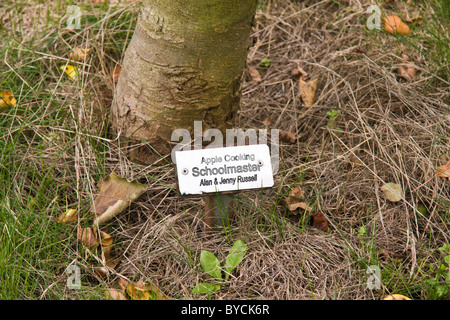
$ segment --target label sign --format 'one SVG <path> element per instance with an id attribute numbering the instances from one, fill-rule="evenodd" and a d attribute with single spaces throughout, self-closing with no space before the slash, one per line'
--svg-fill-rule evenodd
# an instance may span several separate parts
<path id="1" fill-rule="evenodd" d="M 179 151 L 174 152 L 176 159 L 179 190 L 182 195 L 210 193 L 239 190 L 272 187 L 274 183 L 272 169 L 270 153 L 267 145 L 263 144 L 251 145 L 229 147 Z"/>

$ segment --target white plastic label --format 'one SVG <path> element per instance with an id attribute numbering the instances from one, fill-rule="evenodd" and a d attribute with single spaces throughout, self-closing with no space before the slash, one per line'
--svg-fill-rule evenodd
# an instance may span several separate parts
<path id="1" fill-rule="evenodd" d="M 182 195 L 192 195 L 206 193 L 212 193 L 237 190 L 254 189 L 272 187 L 274 183 L 272 169 L 269 147 L 263 143 L 258 145 L 250 145 L 230 147 L 179 151 L 174 152 L 176 159 L 179 190 Z"/>

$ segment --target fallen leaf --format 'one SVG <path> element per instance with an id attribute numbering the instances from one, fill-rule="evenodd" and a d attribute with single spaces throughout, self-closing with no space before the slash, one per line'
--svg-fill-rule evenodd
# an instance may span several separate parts
<path id="1" fill-rule="evenodd" d="M 161 300 L 168 300 L 168 296 L 167 296 L 163 293 L 155 286 L 151 284 L 147 283 L 146 286 L 147 289 L 151 291 L 156 299 Z"/>
<path id="2" fill-rule="evenodd" d="M 111 271 L 110 269 L 114 269 L 118 264 L 121 260 L 121 257 L 115 258 L 111 257 L 111 251 L 113 242 L 113 238 L 109 234 L 105 232 L 100 230 L 98 235 L 96 231 L 92 228 L 88 227 L 89 228 L 78 228 L 78 238 L 85 247 L 92 251 L 100 245 L 102 249 L 102 259 L 101 259 L 103 266 L 95 267 L 93 269 L 93 274 L 101 279 L 107 279 Z"/>
<path id="3" fill-rule="evenodd" d="M 254 82 L 261 82 L 262 80 L 261 75 L 257 69 L 253 67 L 248 67 L 249 72 L 251 77 Z"/>
<path id="4" fill-rule="evenodd" d="M 289 210 L 293 212 L 299 208 L 300 208 L 307 211 L 311 211 L 313 209 L 305 202 L 293 202 L 292 197 L 290 200 L 291 202 L 289 206 Z"/>
<path id="5" fill-rule="evenodd" d="M 125 295 L 123 292 L 123 291 L 113 288 L 109 288 L 109 289 L 105 291 L 105 295 L 108 300 L 127 300 Z"/>
<path id="6" fill-rule="evenodd" d="M 231 248 L 225 261 L 225 281 L 227 281 L 229 277 L 235 268 L 239 265 L 243 258 L 248 248 L 248 247 L 242 240 L 239 240 L 235 241 L 232 248 Z"/>
<path id="7" fill-rule="evenodd" d="M 300 199 L 305 197 L 305 190 L 303 189 L 299 186 L 298 186 L 294 188 L 289 192 L 289 196 L 292 197 L 296 198 L 300 198 Z"/>
<path id="8" fill-rule="evenodd" d="M 316 89 L 317 91 L 317 86 L 318 78 L 308 82 L 306 80 L 308 73 L 301 68 L 298 64 L 296 67 L 291 70 L 291 74 L 294 79 L 298 82 L 298 86 L 300 93 L 301 98 L 305 105 L 309 107 L 313 105 L 315 100 L 314 100 Z"/>
<path id="9" fill-rule="evenodd" d="M 113 237 L 107 233 L 103 231 L 100 230 L 100 241 L 99 241 L 102 248 L 103 256 L 105 261 L 105 265 L 110 268 L 113 269 L 120 263 L 121 259 L 121 257 L 113 258 L 111 254 L 111 251 L 113 247 Z"/>
<path id="10" fill-rule="evenodd" d="M 68 66 L 61 66 L 60 69 L 64 71 L 71 80 L 75 81 L 77 78 L 78 72 L 78 68 L 71 65 L 66 65 Z"/>
<path id="11" fill-rule="evenodd" d="M 299 83 L 299 89 L 302 101 L 304 102 L 305 106 L 309 107 L 313 105 L 315 100 L 315 93 L 317 89 L 317 85 L 318 79 L 315 79 L 311 81 L 307 82 L 300 78 Z"/>
<path id="12" fill-rule="evenodd" d="M 121 69 L 121 65 L 119 64 L 117 64 L 114 69 L 113 74 L 113 80 L 114 82 L 118 82 L 119 77 L 120 75 Z"/>
<path id="13" fill-rule="evenodd" d="M 94 267 L 93 270 L 93 274 L 102 280 L 106 280 L 107 279 L 110 272 L 107 267 Z"/>
<path id="14" fill-rule="evenodd" d="M 205 283 L 200 283 L 195 287 L 193 288 L 192 293 L 194 295 L 203 294 L 207 294 L 220 290 L 221 286 L 219 284 Z"/>
<path id="15" fill-rule="evenodd" d="M 102 248 L 103 254 L 105 258 L 106 261 L 111 260 L 111 253 L 113 241 L 113 237 L 109 235 L 109 234 L 105 232 L 100 230 L 100 240 L 99 242 Z"/>
<path id="16" fill-rule="evenodd" d="M 76 213 L 77 211 L 77 209 L 68 209 L 68 210 L 60 215 L 57 220 L 58 223 L 75 222 L 78 220 L 78 217 Z"/>
<path id="17" fill-rule="evenodd" d="M 70 55 L 70 59 L 81 62 L 86 60 L 89 56 L 91 51 L 91 49 L 77 47 L 77 48 L 74 49 Z"/>
<path id="18" fill-rule="evenodd" d="M 120 263 L 121 257 L 116 258 L 112 257 L 111 253 L 113 246 L 113 237 L 107 233 L 101 230 L 99 232 L 99 239 L 96 232 L 91 228 L 85 228 L 81 232 L 81 234 L 79 229 L 79 238 L 81 238 L 84 245 L 92 250 L 93 249 L 100 245 L 102 249 L 103 262 L 104 266 L 100 267 L 94 268 L 94 272 L 102 278 L 106 278 L 109 273 L 108 268 L 113 269 Z"/>
<path id="19" fill-rule="evenodd" d="M 123 278 L 119 278 L 118 280 L 118 284 L 120 288 L 124 291 L 126 290 L 126 288 L 130 283 L 129 281 Z"/>
<path id="20" fill-rule="evenodd" d="M 89 227 L 85 228 L 79 228 L 78 231 L 78 238 L 85 247 L 91 250 L 95 249 L 97 247 L 99 243 L 95 234 L 93 228 Z"/>
<path id="21" fill-rule="evenodd" d="M 303 80 L 308 76 L 308 73 L 304 71 L 301 67 L 297 65 L 296 67 L 291 70 L 291 75 L 296 81 Z"/>
<path id="22" fill-rule="evenodd" d="M 300 187 L 297 187 L 292 189 L 289 193 L 289 195 L 283 200 L 286 204 L 288 209 L 294 214 L 296 214 L 296 209 L 300 208 L 307 211 L 311 211 L 313 209 L 305 202 L 299 199 L 303 199 L 305 195 L 305 191 Z"/>
<path id="23" fill-rule="evenodd" d="M 219 281 L 223 280 L 222 279 L 222 272 L 220 266 L 220 262 L 216 256 L 211 252 L 206 250 L 202 250 L 201 253 L 200 258 L 200 262 L 204 272 L 215 278 Z"/>
<path id="24" fill-rule="evenodd" d="M 388 295 L 381 300 L 413 300 L 411 299 L 410 298 L 400 294 L 390 294 Z"/>
<path id="25" fill-rule="evenodd" d="M 397 202 L 401 200 L 402 200 L 402 196 L 403 192 L 401 187 L 399 184 L 393 183 L 387 183 L 381 187 L 381 189 L 388 200 L 393 202 Z"/>
<path id="26" fill-rule="evenodd" d="M 385 21 L 384 27 L 387 32 L 392 33 L 396 33 L 404 35 L 406 35 L 410 34 L 410 30 L 409 26 L 404 23 L 401 19 L 401 18 L 396 15 L 392 15 L 385 18 L 384 23 Z"/>
<path id="27" fill-rule="evenodd" d="M 297 141 L 297 137 L 292 133 L 288 131 L 283 130 L 279 130 L 279 139 L 283 142 L 290 143 L 294 143 Z"/>
<path id="28" fill-rule="evenodd" d="M 148 283 L 144 283 L 142 280 L 136 283 L 132 283 L 127 285 L 125 291 L 128 296 L 133 300 L 156 300 L 154 299 L 163 300 L 167 300 L 167 298 L 159 289 L 152 285 Z"/>
<path id="29" fill-rule="evenodd" d="M 313 218 L 312 226 L 324 232 L 328 232 L 329 228 L 328 227 L 328 223 L 326 218 L 322 213 L 318 211 L 314 211 L 312 214 L 312 220 Z"/>
<path id="30" fill-rule="evenodd" d="M 94 225 L 105 223 L 125 210 L 129 205 L 146 191 L 147 187 L 144 185 L 136 181 L 129 182 L 127 179 L 119 177 L 114 173 L 111 174 L 98 183 L 99 193 L 94 200 L 94 202 L 90 210 L 95 214 L 96 218 L 94 221 Z"/>
<path id="31" fill-rule="evenodd" d="M 106 266 L 111 269 L 115 269 L 118 264 L 120 263 L 121 259 L 121 257 L 116 257 L 118 258 L 114 258 L 106 261 Z"/>
<path id="32" fill-rule="evenodd" d="M 17 101 L 13 95 L 13 93 L 9 91 L 1 91 L 0 94 L 0 109 L 2 108 L 13 107 L 16 105 Z"/>
<path id="33" fill-rule="evenodd" d="M 113 241 L 113 237 L 107 233 L 103 231 L 100 230 L 100 243 L 102 246 L 104 251 L 105 250 L 109 248 L 109 251 L 112 245 Z"/>
<path id="34" fill-rule="evenodd" d="M 415 79 L 416 74 L 416 70 L 413 64 L 409 63 L 409 58 L 406 54 L 402 54 L 401 56 L 404 61 L 405 62 L 398 66 L 398 75 L 408 81 L 411 81 Z"/>
<path id="35" fill-rule="evenodd" d="M 437 167 L 437 170 L 436 175 L 439 177 L 449 178 L 450 180 L 450 159 L 447 163 L 441 166 Z"/>
<path id="36" fill-rule="evenodd" d="M 424 216 L 427 216 L 427 207 L 424 205 L 420 203 L 418 205 L 417 203 L 417 208 L 416 208 L 418 212 Z"/>
<path id="37" fill-rule="evenodd" d="M 260 63 L 261 68 L 262 67 L 266 67 L 266 68 L 270 67 L 271 63 L 271 60 L 267 58 L 263 58 Z"/>

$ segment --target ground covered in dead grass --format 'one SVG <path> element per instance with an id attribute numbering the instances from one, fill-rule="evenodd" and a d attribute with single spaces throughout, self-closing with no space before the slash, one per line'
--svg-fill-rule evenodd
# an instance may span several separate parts
<path id="1" fill-rule="evenodd" d="M 295 143 L 282 142 L 280 165 L 274 188 L 260 192 L 244 192 L 236 196 L 236 216 L 230 228 L 206 234 L 203 229 L 203 204 L 201 198 L 181 198 L 176 194 L 173 164 L 161 160 L 158 165 L 144 166 L 130 163 L 115 137 L 107 134 L 108 111 L 114 92 L 113 70 L 123 55 L 123 45 L 131 35 L 128 21 L 136 18 L 136 9 L 122 3 L 110 8 L 91 29 L 62 35 L 58 27 L 48 30 L 46 55 L 34 52 L 46 67 L 47 84 L 40 94 L 27 102 L 30 108 L 46 95 L 53 95 L 40 111 L 51 113 L 53 104 L 65 105 L 66 120 L 45 125 L 30 123 L 26 148 L 17 149 L 15 156 L 32 162 L 40 169 L 52 168 L 53 182 L 63 186 L 58 192 L 64 200 L 52 211 L 43 211 L 52 220 L 68 206 L 77 206 L 80 212 L 87 212 L 97 189 L 97 182 L 110 172 L 148 184 L 148 191 L 125 212 L 103 229 L 115 238 L 114 254 L 122 257 L 121 262 L 103 279 L 93 272 L 99 262 L 89 258 L 76 241 L 76 236 L 69 237 L 64 252 L 82 268 L 84 288 L 118 288 L 118 279 L 151 283 L 167 296 L 176 299 L 377 299 L 391 293 L 400 293 L 415 299 L 436 298 L 426 281 L 434 277 L 441 260 L 438 248 L 450 242 L 450 191 L 448 178 L 434 177 L 437 167 L 450 160 L 449 62 L 428 39 L 424 26 L 430 18 L 430 6 L 398 1 L 380 2 L 387 14 L 422 15 L 422 24 L 411 23 L 412 37 L 395 36 L 380 30 L 367 30 L 365 10 L 370 1 L 351 0 L 337 1 L 280 1 L 265 1 L 258 10 L 247 64 L 261 72 L 261 81 L 254 81 L 247 71 L 243 89 L 242 105 L 236 127 L 246 129 L 281 129 L 296 135 Z M 201 250 L 209 250 L 222 260 L 235 240 L 242 239 L 248 246 L 248 252 L 226 285 L 210 295 L 192 296 L 193 286 L 211 279 L 201 271 L 199 259 Z M 70 47 L 83 46 L 93 47 L 92 58 L 82 66 L 82 82 L 63 85 L 61 76 L 55 66 L 67 59 L 60 47 L 69 43 Z M 305 191 L 303 200 L 313 210 L 322 212 L 328 222 L 328 233 L 311 226 L 311 211 L 300 209 L 290 212 L 283 201 L 291 189 L 296 187 Z M 41 277 L 47 281 L 35 294 L 43 298 L 54 295 L 65 298 L 74 297 L 76 291 L 64 289 L 64 267 L 62 263 Z M 314 105 L 307 107 L 301 100 L 297 81 L 290 72 L 298 66 L 308 73 L 308 80 L 318 79 Z M 402 186 L 404 197 L 398 202 L 387 201 L 380 186 L 392 181 Z M 416 76 L 408 81 L 398 75 L 398 67 L 405 63 L 400 57 L 406 53 L 416 69 Z M 367 268 L 374 265 L 381 269 L 380 289 L 367 289 Z M 46 141 L 40 144 L 40 155 L 31 152 L 35 139 Z M 13 175 L 22 182 L 30 178 L 19 168 Z M 23 198 L 27 183 L 12 184 Z M 3 16 L 5 28 L 12 28 L 14 18 Z M 77 223 L 85 226 L 91 219 L 88 214 Z M 270 59 L 270 65 L 260 66 L 262 59 Z M 448 40 L 448 29 L 443 28 L 442 37 Z M 40 38 L 30 40 L 27 32 L 26 41 L 45 42 Z M 30 184 L 42 184 L 31 179 Z"/>

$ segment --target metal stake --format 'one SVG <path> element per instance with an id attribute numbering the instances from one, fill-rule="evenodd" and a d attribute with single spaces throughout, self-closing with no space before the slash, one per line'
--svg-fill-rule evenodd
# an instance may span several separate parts
<path id="1" fill-rule="evenodd" d="M 215 227 L 220 227 L 229 226 L 230 222 L 234 216 L 233 201 L 233 196 L 226 194 L 219 194 L 205 196 L 205 225 L 211 229 Z"/>

